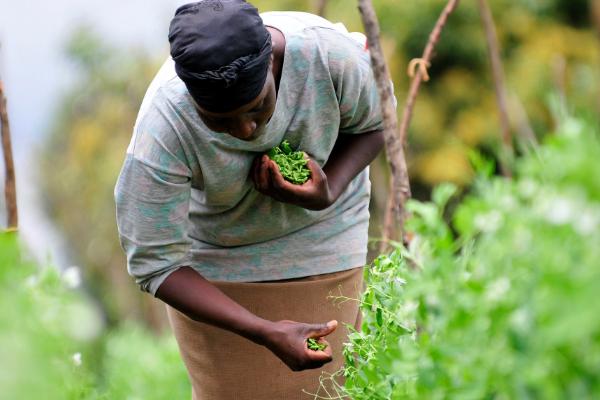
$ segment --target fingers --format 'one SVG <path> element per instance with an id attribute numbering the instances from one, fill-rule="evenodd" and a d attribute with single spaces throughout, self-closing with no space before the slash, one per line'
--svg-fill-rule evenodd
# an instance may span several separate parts
<path id="1" fill-rule="evenodd" d="M 267 192 L 270 186 L 269 179 L 269 171 L 268 167 L 270 160 L 267 155 L 263 155 L 260 157 L 258 157 L 257 166 L 255 176 L 256 189 L 261 192 Z"/>
<path id="2" fill-rule="evenodd" d="M 315 183 L 319 183 L 320 182 L 324 179 L 325 175 L 321 168 L 319 166 L 313 159 L 309 159 L 307 165 L 311 173 L 310 179 L 312 179 Z"/>
<path id="3" fill-rule="evenodd" d="M 333 352 L 331 346 L 323 337 L 333 332 L 337 328 L 338 322 L 333 320 L 328 323 L 316 324 L 309 324 L 286 320 L 282 320 L 275 323 L 279 325 L 279 330 L 285 334 L 273 342 L 274 346 L 268 347 L 272 351 L 294 371 L 319 368 L 333 360 Z M 313 350 L 308 347 L 308 338 L 315 338 L 318 342 L 327 345 L 323 350 Z"/>
<path id="4" fill-rule="evenodd" d="M 255 180 L 255 185 L 257 190 L 265 194 L 273 195 L 272 190 L 274 188 L 278 189 L 285 188 L 289 185 L 285 180 L 281 174 L 278 165 L 265 154 L 256 161 Z"/>
<path id="5" fill-rule="evenodd" d="M 315 350 L 309 349 L 307 345 L 305 351 L 314 362 L 326 363 L 332 361 L 332 349 L 329 343 L 323 338 L 336 330 L 338 324 L 336 320 L 332 320 L 327 323 L 310 325 L 309 338 L 317 339 L 318 342 L 327 346 L 322 350 Z"/>
<path id="6" fill-rule="evenodd" d="M 320 338 L 318 342 L 327 346 L 322 350 L 313 350 L 305 347 L 305 354 L 309 357 L 310 361 L 307 368 L 318 368 L 325 364 L 330 362 L 333 360 L 332 349 L 331 345 L 324 339 Z"/>
<path id="7" fill-rule="evenodd" d="M 282 189 L 287 190 L 294 189 L 294 185 L 286 181 L 281 173 L 277 164 L 273 160 L 269 169 L 272 183 L 274 187 L 280 190 Z"/>
<path id="8" fill-rule="evenodd" d="M 323 355 L 325 352 L 313 352 L 314 354 L 309 356 L 309 361 L 299 365 L 291 366 L 288 365 L 292 371 L 300 371 L 320 368 L 324 365 L 332 361 L 334 359 L 330 356 L 328 357 Z"/>
<path id="9" fill-rule="evenodd" d="M 326 349 L 319 351 L 312 350 L 308 349 L 306 350 L 310 359 L 307 368 L 317 368 L 333 360 L 331 346 L 328 345 Z"/>
<path id="10" fill-rule="evenodd" d="M 311 326 L 310 337 L 315 338 L 323 337 L 328 335 L 332 333 L 337 327 L 338 323 L 336 320 L 332 320 L 327 323 L 319 324 L 315 324 Z"/>
<path id="11" fill-rule="evenodd" d="M 254 158 L 251 168 L 250 172 L 250 176 L 253 182 L 255 189 L 258 189 L 259 172 L 262 156 L 259 156 Z"/>
<path id="12" fill-rule="evenodd" d="M 309 206 L 321 197 L 323 185 L 326 180 L 325 174 L 314 160 L 309 159 L 307 165 L 311 172 L 311 179 L 302 185 L 296 185 L 286 180 L 283 176 L 276 162 L 270 159 L 268 155 L 264 154 L 262 156 L 255 158 L 252 168 L 252 177 L 255 189 L 265 195 L 269 196 L 278 201 L 287 202 L 311 209 Z"/>

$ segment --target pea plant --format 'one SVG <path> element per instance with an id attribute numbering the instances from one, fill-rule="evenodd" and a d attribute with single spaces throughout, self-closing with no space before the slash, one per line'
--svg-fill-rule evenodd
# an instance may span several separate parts
<path id="1" fill-rule="evenodd" d="M 453 185 L 441 185 L 434 191 L 431 202 L 411 201 L 408 206 L 413 216 L 406 227 L 416 235 L 408 248 L 398 245 L 392 253 L 379 256 L 366 272 L 367 287 L 360 301 L 364 318 L 361 331 L 352 331 L 344 350 L 346 368 L 338 374 L 345 376 L 345 386 L 335 385 L 325 398 L 378 399 L 511 399 L 600 398 L 600 320 L 596 306 L 600 283 L 600 140 L 596 126 L 582 120 L 566 119 L 560 130 L 535 152 L 516 162 L 514 180 L 490 176 L 494 166 L 474 157 L 481 173 L 471 192 L 459 198 Z M 350 300 L 337 295 L 338 302 Z"/>

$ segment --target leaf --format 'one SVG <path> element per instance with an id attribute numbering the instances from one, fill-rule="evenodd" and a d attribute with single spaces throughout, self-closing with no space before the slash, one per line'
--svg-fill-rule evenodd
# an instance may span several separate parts
<path id="1" fill-rule="evenodd" d="M 475 150 L 471 150 L 468 154 L 471 163 L 475 171 L 480 175 L 487 178 L 493 176 L 496 166 L 494 160 L 487 158 L 485 158 L 482 154 Z"/>
<path id="2" fill-rule="evenodd" d="M 293 151 L 288 141 L 284 140 L 280 145 L 272 148 L 267 154 L 272 160 L 276 162 L 284 179 L 295 184 L 304 184 L 310 177 L 310 171 L 307 166 L 308 160 L 304 157 L 304 153 L 300 151 Z"/>
<path id="3" fill-rule="evenodd" d="M 318 341 L 313 338 L 309 338 L 308 340 L 307 338 L 307 347 L 312 350 L 317 351 L 321 351 L 327 348 L 327 344 L 323 343 L 319 343 Z"/>
<path id="4" fill-rule="evenodd" d="M 377 324 L 380 328 L 381 327 L 383 326 L 383 312 L 381 308 L 377 308 L 376 314 L 376 318 Z"/>
<path id="5" fill-rule="evenodd" d="M 280 147 L 283 153 L 287 155 L 289 155 L 294 152 L 293 151 L 288 141 L 286 140 L 285 140 L 281 143 Z"/>
<path id="6" fill-rule="evenodd" d="M 439 185 L 433 190 L 432 197 L 433 202 L 438 206 L 440 210 L 443 210 L 447 204 L 448 201 L 456 194 L 458 190 L 457 186 L 451 183 L 444 183 Z"/>

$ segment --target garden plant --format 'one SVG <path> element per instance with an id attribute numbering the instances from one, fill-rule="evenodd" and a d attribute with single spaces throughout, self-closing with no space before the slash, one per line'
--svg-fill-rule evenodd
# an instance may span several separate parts
<path id="1" fill-rule="evenodd" d="M 472 157 L 480 173 L 472 191 L 459 201 L 457 189 L 451 184 L 440 185 L 434 191 L 431 202 L 410 201 L 409 206 L 412 216 L 406 229 L 416 235 L 408 248 L 397 244 L 396 251 L 379 256 L 366 272 L 367 289 L 360 301 L 364 315 L 362 331 L 352 333 L 346 348 L 345 387 L 337 386 L 338 394 L 353 399 L 517 399 L 599 398 L 600 393 L 600 321 L 595 303 L 600 289 L 600 157 L 600 136 L 596 125 L 585 120 L 566 117 L 555 135 L 549 136 L 546 144 L 517 162 L 514 180 L 491 176 L 494 165 L 477 156 Z M 342 296 L 334 296 L 337 301 L 353 301 Z"/>

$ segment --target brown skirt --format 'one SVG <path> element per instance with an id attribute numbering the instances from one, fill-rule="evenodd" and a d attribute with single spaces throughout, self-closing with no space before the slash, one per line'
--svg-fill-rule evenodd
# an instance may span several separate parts
<path id="1" fill-rule="evenodd" d="M 296 372 L 292 371 L 267 349 L 230 332 L 195 321 L 167 305 L 168 317 L 191 381 L 193 400 L 303 400 L 313 399 L 315 394 L 325 395 L 325 390 L 331 391 L 330 382 L 319 383 L 322 373 L 326 376 L 340 370 L 344 363 L 342 349 L 348 333 L 347 324 L 359 329 L 361 321 L 360 312 L 356 301 L 336 302 L 327 296 L 342 296 L 357 300 L 362 291 L 363 267 L 345 271 L 291 280 L 253 283 L 211 282 L 228 296 L 258 316 L 273 321 L 285 319 L 309 323 L 320 323 L 335 319 L 339 322 L 337 330 L 326 338 L 333 350 L 333 361 L 318 369 Z M 337 378 L 338 385 L 343 383 Z"/>

